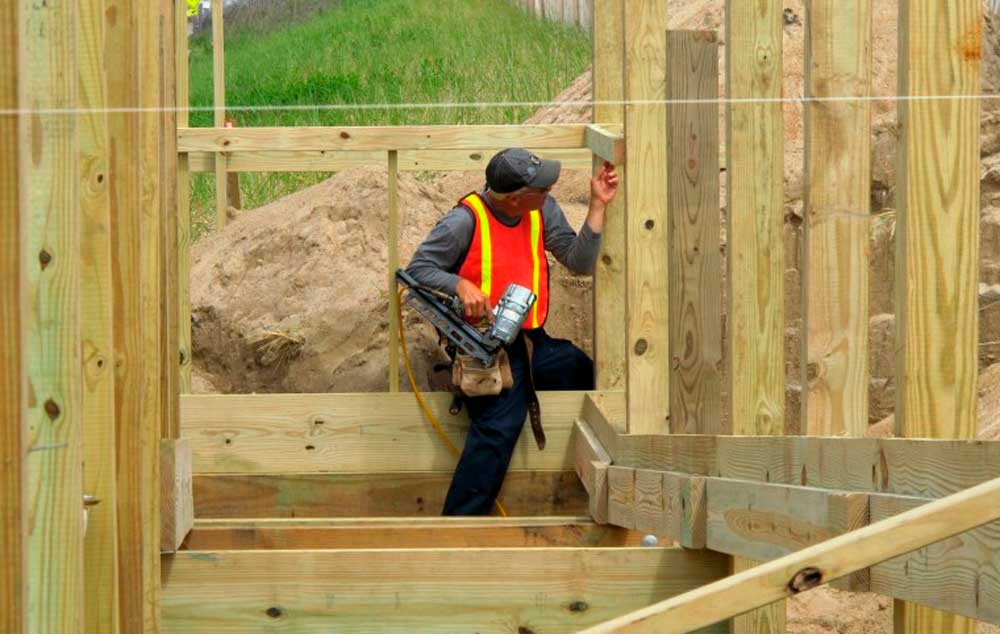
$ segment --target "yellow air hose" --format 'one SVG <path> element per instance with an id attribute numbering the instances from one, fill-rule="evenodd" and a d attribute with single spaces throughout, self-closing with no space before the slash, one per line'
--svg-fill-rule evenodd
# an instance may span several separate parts
<path id="1" fill-rule="evenodd" d="M 408 353 L 405 334 L 405 328 L 403 327 L 402 310 L 403 295 L 408 287 L 403 286 L 398 290 L 397 301 L 397 318 L 400 330 L 400 345 L 407 375 L 414 395 L 421 409 L 435 431 L 456 458 L 460 456 L 461 451 L 447 435 L 440 423 L 424 399 L 417 385 Z M 498 498 L 495 505 L 500 516 L 506 517 L 507 513 Z"/>

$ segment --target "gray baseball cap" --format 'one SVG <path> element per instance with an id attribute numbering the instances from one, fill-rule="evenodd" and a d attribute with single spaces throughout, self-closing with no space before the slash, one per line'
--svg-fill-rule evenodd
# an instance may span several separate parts
<path id="1" fill-rule="evenodd" d="M 542 159 L 527 150 L 520 148 L 508 148 L 496 154 L 489 162 L 486 168 L 487 185 L 491 191 L 502 194 L 510 193 L 525 187 L 544 189 L 551 187 L 559 178 L 562 164 L 558 161 Z"/>

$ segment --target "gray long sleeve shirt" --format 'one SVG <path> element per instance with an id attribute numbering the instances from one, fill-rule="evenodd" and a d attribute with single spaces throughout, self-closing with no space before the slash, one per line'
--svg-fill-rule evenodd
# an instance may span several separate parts
<path id="1" fill-rule="evenodd" d="M 454 295 L 459 278 L 458 271 L 472 241 L 476 222 L 464 206 L 458 205 L 452 209 L 440 220 L 417 250 L 406 270 L 419 284 Z M 542 208 L 544 232 L 543 238 L 545 249 L 553 254 L 557 260 L 575 274 L 592 274 L 599 251 L 601 236 L 593 232 L 588 225 L 584 224 L 578 235 L 567 222 L 563 211 L 553 197 L 547 196 Z M 484 193 L 480 192 L 489 211 L 500 222 L 508 226 L 516 226 L 520 220 L 506 216 L 493 209 Z"/>

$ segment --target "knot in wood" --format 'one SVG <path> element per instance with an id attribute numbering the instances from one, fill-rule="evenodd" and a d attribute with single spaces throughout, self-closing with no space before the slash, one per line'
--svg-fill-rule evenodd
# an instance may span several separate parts
<path id="1" fill-rule="evenodd" d="M 573 601 L 568 607 L 569 611 L 574 612 L 583 612 L 588 610 L 589 606 L 586 602 L 582 601 Z"/>
<path id="2" fill-rule="evenodd" d="M 283 615 L 283 611 L 278 607 L 271 607 L 266 610 L 266 615 L 271 618 L 275 619 L 279 618 Z"/>
<path id="3" fill-rule="evenodd" d="M 57 403 L 53 399 L 48 399 L 44 405 L 44 410 L 51 420 L 55 420 L 60 416 L 61 411 Z"/>
<path id="4" fill-rule="evenodd" d="M 635 354 L 641 356 L 647 351 L 648 347 L 648 343 L 646 339 L 641 338 L 636 341 L 634 348 Z"/>
<path id="5" fill-rule="evenodd" d="M 787 585 L 790 592 L 797 594 L 812 589 L 822 584 L 824 575 L 822 571 L 815 567 L 806 567 L 795 574 Z"/>

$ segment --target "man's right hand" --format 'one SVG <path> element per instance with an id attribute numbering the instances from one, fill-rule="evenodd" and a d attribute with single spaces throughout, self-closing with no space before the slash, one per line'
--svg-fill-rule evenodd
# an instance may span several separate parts
<path id="1" fill-rule="evenodd" d="M 473 322 L 477 322 L 485 316 L 492 321 L 492 315 L 490 301 L 489 297 L 483 294 L 479 287 L 467 279 L 461 278 L 458 283 L 455 290 L 463 305 L 463 309 L 465 318 Z"/>

